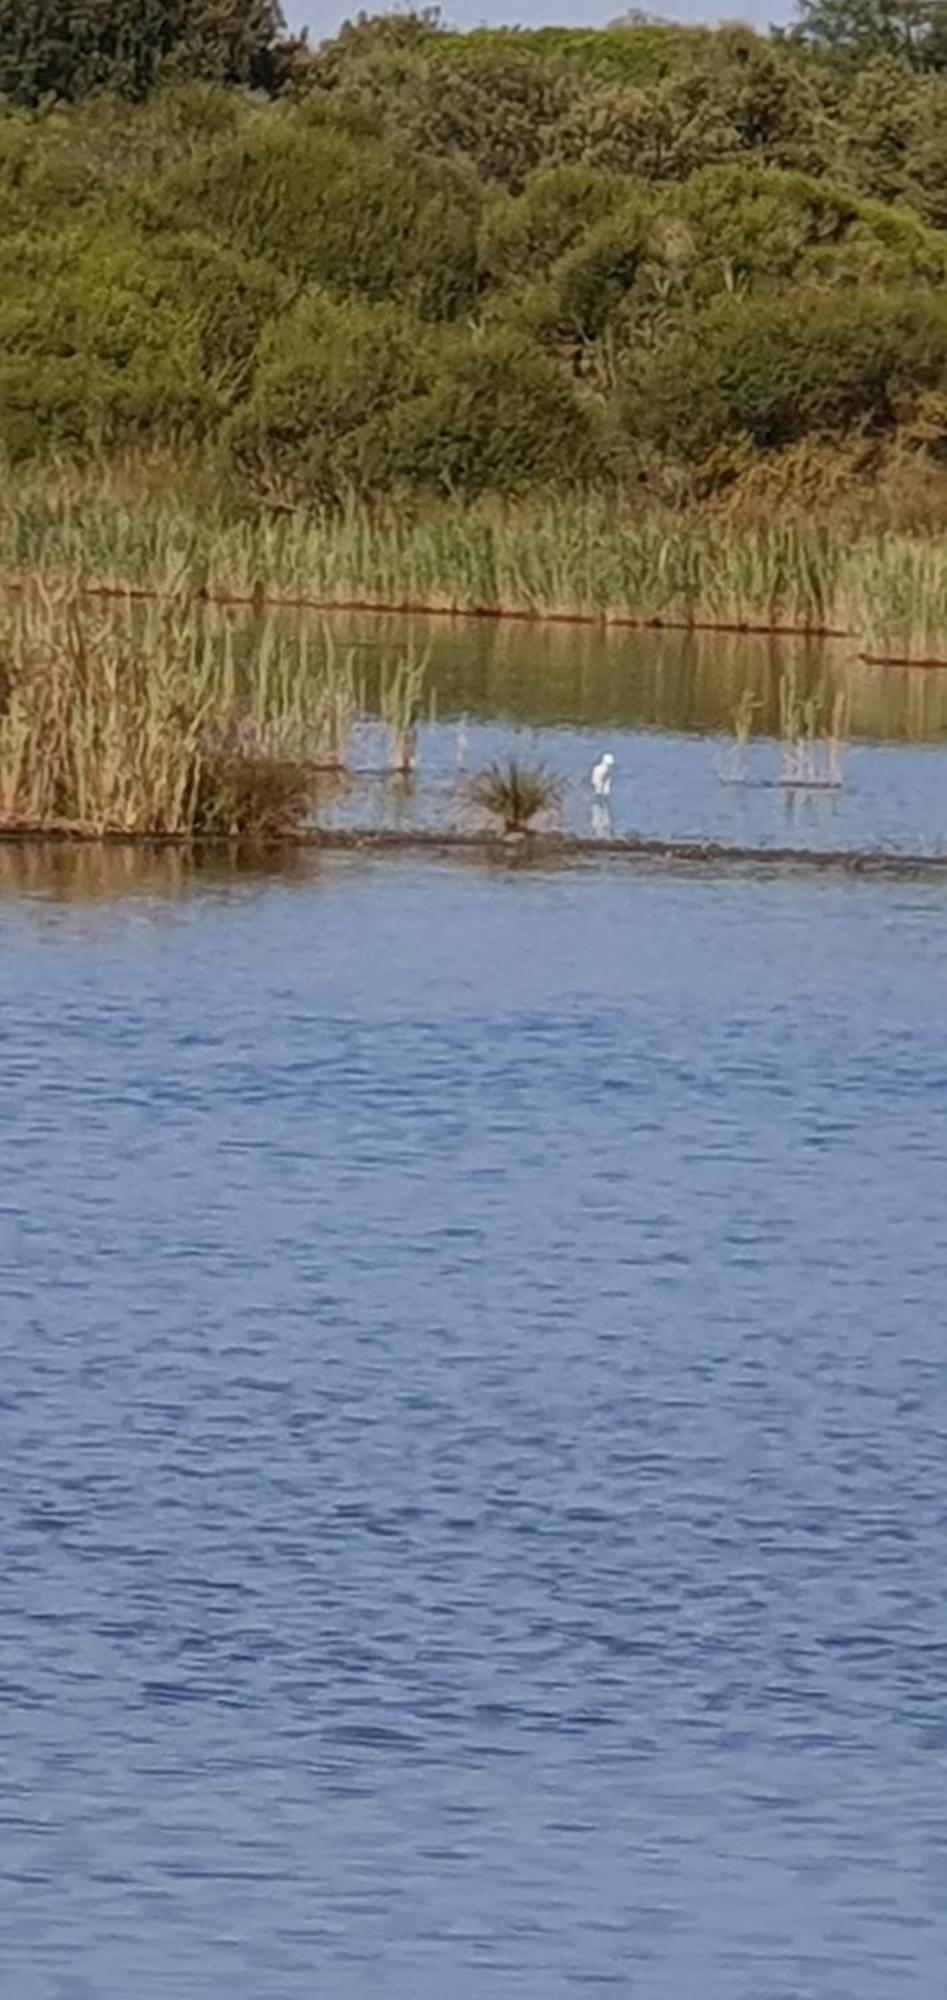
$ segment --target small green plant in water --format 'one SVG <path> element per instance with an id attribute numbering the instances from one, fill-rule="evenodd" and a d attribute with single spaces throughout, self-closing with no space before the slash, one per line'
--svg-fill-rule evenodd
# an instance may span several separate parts
<path id="1" fill-rule="evenodd" d="M 505 834 L 523 834 L 530 830 L 540 816 L 555 812 L 561 803 L 564 791 L 563 781 L 541 764 L 527 765 L 512 757 L 504 761 L 494 761 L 471 781 L 470 792 L 472 803 L 502 825 Z"/>
<path id="2" fill-rule="evenodd" d="M 380 713 L 390 738 L 392 757 L 392 770 L 405 777 L 413 770 L 417 755 L 417 729 L 423 713 L 430 660 L 430 647 L 417 656 L 412 650 L 400 655 L 383 669 L 380 693 Z"/>
<path id="3" fill-rule="evenodd" d="M 761 703 L 750 687 L 744 687 L 734 714 L 733 723 L 734 743 L 725 767 L 720 769 L 720 776 L 730 783 L 744 782 L 747 771 L 747 755 L 753 732 L 755 715 Z"/>
<path id="4" fill-rule="evenodd" d="M 829 705 L 825 688 L 821 685 L 808 696 L 801 695 L 795 669 L 791 668 L 781 675 L 779 691 L 782 750 L 782 784 L 797 788 L 839 788 L 842 783 L 842 759 L 847 736 L 848 702 L 844 690 L 837 690 Z"/>

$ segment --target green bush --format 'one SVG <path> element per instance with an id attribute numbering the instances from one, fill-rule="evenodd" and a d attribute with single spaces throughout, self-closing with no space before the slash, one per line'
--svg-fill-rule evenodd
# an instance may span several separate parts
<path id="1" fill-rule="evenodd" d="M 262 338 L 254 394 L 230 422 L 225 435 L 234 463 L 256 485 L 313 501 L 334 502 L 352 490 L 373 496 L 408 489 L 472 494 L 487 490 L 511 492 L 533 485 L 588 479 L 593 469 L 594 426 L 557 368 L 507 332 L 475 337 L 459 332 L 434 332 L 389 306 L 343 305 L 313 292 L 300 301 L 285 323 L 274 324 Z"/>
<path id="2" fill-rule="evenodd" d="M 287 316 L 273 324 L 261 339 L 254 392 L 226 427 L 226 441 L 234 464 L 258 487 L 270 487 L 321 503 L 337 500 L 349 490 L 382 493 L 400 482 L 404 453 L 398 425 L 403 425 L 405 406 L 424 395 L 430 377 L 432 333 L 395 306 L 335 301 L 327 294 L 310 289 Z"/>
<path id="3" fill-rule="evenodd" d="M 597 343 L 607 336 L 621 348 L 666 339 L 685 316 L 719 298 L 782 293 L 788 285 L 883 288 L 897 294 L 919 284 L 937 287 L 947 281 L 947 241 L 911 215 L 857 200 L 838 188 L 803 175 L 738 165 L 703 170 L 676 188 L 639 194 L 587 228 L 553 265 L 546 278 L 522 290 L 512 305 L 517 321 L 543 341 Z M 530 190 L 512 209 L 528 205 Z"/>
<path id="4" fill-rule="evenodd" d="M 709 31 L 645 18 L 641 21 L 604 30 L 587 30 L 565 27 L 547 27 L 536 29 L 481 29 L 464 35 L 450 34 L 438 36 L 437 56 L 444 63 L 463 63 L 479 59 L 490 64 L 505 55 L 528 55 L 531 59 L 575 70 L 583 77 L 607 84 L 644 84 L 654 82 L 698 60 L 711 37 Z"/>
<path id="5" fill-rule="evenodd" d="M 164 423 L 201 424 L 203 398 L 196 320 L 166 298 L 147 257 L 134 243 L 76 233 L 8 239 L 0 255 L 0 441 L 8 455 L 17 456 L 52 446 L 107 440 Z"/>
<path id="6" fill-rule="evenodd" d="M 717 300 L 628 372 L 624 396 L 625 418 L 632 435 L 690 457 L 706 452 L 725 439 L 743 435 L 759 450 L 778 449 L 810 433 L 840 432 L 857 425 L 884 431 L 910 412 L 921 390 L 947 387 L 947 299 L 932 293 L 914 298 L 890 297 L 883 293 L 838 291 L 795 294 L 776 298 Z"/>
<path id="7" fill-rule="evenodd" d="M 908 277 L 941 282 L 947 243 L 924 230 L 913 217 L 864 202 L 835 184 L 801 174 L 741 165 L 703 170 L 666 197 L 668 209 L 689 227 L 697 252 L 693 282 L 695 293 L 707 298 L 723 288 L 775 286 L 817 275 L 826 280 L 863 273 L 868 284 L 886 276 L 896 283 Z"/>
<path id="8" fill-rule="evenodd" d="M 584 484 L 596 476 L 607 477 L 602 435 L 589 408 L 580 403 L 561 370 L 511 332 L 499 329 L 475 340 L 456 335 L 441 341 L 436 372 L 425 397 L 397 411 L 396 424 L 404 479 L 412 484 L 444 494 L 456 493 L 469 497 L 490 491 L 505 495 L 526 492 L 530 487 Z"/>
<path id="9" fill-rule="evenodd" d="M 330 500 L 345 492 L 519 492 L 530 484 L 567 484 L 636 464 L 678 492 L 715 442 L 738 435 L 742 454 L 850 426 L 899 429 L 898 448 L 932 450 L 930 419 L 913 416 L 913 398 L 941 393 L 941 299 L 946 297 L 947 213 L 947 75 L 916 72 L 888 52 L 858 67 L 743 28 L 693 32 L 645 20 L 604 31 L 447 32 L 430 9 L 359 20 L 292 68 L 292 86 L 273 101 L 266 63 L 290 64 L 271 0 L 0 0 L 0 211 L 0 443 L 13 453 L 139 437 L 226 438 L 234 461 L 258 484 Z"/>
<path id="10" fill-rule="evenodd" d="M 617 214 L 608 217 L 589 231 L 585 239 L 559 261 L 551 276 L 560 326 L 587 341 L 600 337 L 635 284 L 648 251 L 652 213 L 646 200 L 629 201 Z"/>
<path id="11" fill-rule="evenodd" d="M 304 87 L 329 92 L 345 89 L 380 65 L 384 68 L 392 57 L 404 59 L 425 51 L 443 33 L 437 7 L 422 7 L 370 15 L 363 11 L 344 21 L 336 36 L 321 43 L 311 55 Z"/>
<path id="12" fill-rule="evenodd" d="M 937 229 L 947 226 L 947 76 L 918 76 L 891 58 L 874 62 L 854 77 L 844 99 L 841 131 L 843 167 L 855 186 L 867 196 L 886 203 L 906 203 Z"/>
<path id="13" fill-rule="evenodd" d="M 228 407 L 249 391 L 256 351 L 262 334 L 273 319 L 287 307 L 294 288 L 275 267 L 261 259 L 244 258 L 199 232 L 161 235 L 146 244 L 152 286 L 170 301 L 177 301 L 181 313 L 194 328 L 202 378 L 222 408 Z"/>
<path id="14" fill-rule="evenodd" d="M 0 252 L 0 441 L 12 457 L 60 445 L 115 441 L 133 435 L 186 431 L 200 436 L 212 430 L 248 383 L 250 361 L 262 328 L 281 301 L 284 282 L 268 268 L 244 263 L 200 236 L 169 238 L 156 248 L 127 233 L 77 224 L 68 230 L 8 239 Z"/>
<path id="15" fill-rule="evenodd" d="M 164 76 L 197 77 L 273 89 L 284 78 L 286 65 L 278 43 L 284 25 L 277 0 L 68 0 L 5 0 L 0 9 L 0 95 L 29 106 L 48 98 L 74 99 L 105 89 L 137 100 L 147 95 Z"/>
<path id="16" fill-rule="evenodd" d="M 595 344 L 627 318 L 644 280 L 647 289 L 647 269 L 654 226 L 654 212 L 645 194 L 624 202 L 621 208 L 586 231 L 555 263 L 547 277 L 513 294 L 503 316 L 546 345 L 572 347 Z"/>
<path id="17" fill-rule="evenodd" d="M 557 128 L 588 89 L 581 76 L 530 53 L 517 36 L 510 46 L 499 37 L 500 47 L 471 49 L 465 37 L 455 49 L 453 37 L 442 34 L 403 35 L 392 32 L 410 27 L 410 17 L 388 17 L 384 23 L 359 23 L 318 54 L 309 75 L 312 101 L 331 106 L 337 118 L 369 113 L 377 129 L 414 153 L 466 159 L 482 181 L 518 193 L 531 173 L 555 158 Z"/>
<path id="18" fill-rule="evenodd" d="M 707 101 L 730 129 L 733 153 L 752 157 L 757 164 L 810 173 L 837 172 L 839 163 L 837 96 L 828 78 L 811 64 L 800 64 L 785 42 L 759 35 L 743 25 L 723 28 L 708 42 L 704 64 L 691 75 L 701 80 Z M 710 163 L 709 153 L 703 161 L 693 160 L 693 166 Z"/>
<path id="19" fill-rule="evenodd" d="M 583 164 L 633 180 L 660 184 L 678 182 L 710 161 L 724 160 L 739 152 L 739 138 L 701 71 L 686 71 L 647 88 L 628 87 L 587 90 L 560 121 L 555 137 L 555 156 L 565 161 Z"/>
<path id="20" fill-rule="evenodd" d="M 162 175 L 207 151 L 209 143 L 231 137 L 255 115 L 249 99 L 218 86 L 197 83 L 162 91 L 142 106 L 132 105 L 117 97 L 100 95 L 77 104 L 60 103 L 33 113 L 0 103 L 0 202 L 5 235 L 71 223 L 81 216 L 108 219 L 125 228 L 135 219 L 140 194 Z"/>
<path id="21" fill-rule="evenodd" d="M 425 68 L 416 75 L 409 90 L 399 83 L 399 93 L 414 113 L 406 120 L 400 106 L 388 110 L 389 125 L 396 121 L 410 143 L 418 149 L 467 158 L 484 182 L 498 184 L 514 194 L 522 189 L 531 174 L 554 158 L 556 129 L 582 93 L 583 84 L 569 72 L 534 55 L 520 46 L 483 49 L 479 54 L 453 51 L 451 60 L 441 61 L 442 37 Z"/>
<path id="22" fill-rule="evenodd" d="M 151 225 L 210 231 L 245 256 L 267 259 L 297 280 L 373 300 L 393 300 L 424 317 L 449 319 L 470 309 L 477 282 L 476 242 L 480 197 L 475 180 L 449 163 L 413 158 L 400 148 L 298 115 L 252 125 L 238 141 L 210 150 L 205 158 L 165 179 L 148 206 Z"/>
<path id="23" fill-rule="evenodd" d="M 518 199 L 497 199 L 485 210 L 480 237 L 481 270 L 488 283 L 502 285 L 547 276 L 560 258 L 587 235 L 591 228 L 628 202 L 628 186 L 622 178 L 582 166 L 563 166 L 535 175 Z"/>

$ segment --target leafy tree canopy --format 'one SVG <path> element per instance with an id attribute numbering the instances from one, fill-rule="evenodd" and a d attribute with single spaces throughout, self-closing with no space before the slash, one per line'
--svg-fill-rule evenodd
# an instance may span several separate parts
<path id="1" fill-rule="evenodd" d="M 875 57 L 894 57 L 916 72 L 947 70 L 947 0 L 798 0 L 799 20 L 793 31 L 795 39 L 854 63 L 863 64 Z"/>
<path id="2" fill-rule="evenodd" d="M 0 94 L 27 106 L 49 98 L 75 99 L 103 89 L 136 99 L 145 97 L 163 77 L 190 76 L 272 90 L 285 68 L 284 24 L 279 0 L 67 0 L 0 0 Z"/>
<path id="3" fill-rule="evenodd" d="M 881 439 L 947 462 L 947 0 L 802 0 L 796 32 L 762 37 L 746 27 L 692 30 L 635 18 L 611 29 L 451 32 L 432 9 L 358 18 L 313 54 L 286 39 L 277 0 L 0 0 L 0 456 L 183 439 L 276 498 L 338 500 L 347 493 L 505 493 L 615 479 L 706 491 L 707 466 Z"/>

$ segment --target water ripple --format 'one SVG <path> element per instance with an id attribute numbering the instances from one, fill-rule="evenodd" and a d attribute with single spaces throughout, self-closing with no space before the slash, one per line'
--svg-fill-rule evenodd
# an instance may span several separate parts
<path id="1" fill-rule="evenodd" d="M 937 892 L 891 886 L 490 872 L 342 859 L 285 882 L 183 882 L 168 903 L 152 884 L 104 909 L 43 894 L 0 897 L 0 1038 L 7 1173 L 1 1201 L 0 1968 L 23 2000 L 307 1999 L 544 1999 L 600 1988 L 689 2000 L 935 2000 L 947 1943 L 947 1597 L 943 1583 L 945 1073 L 940 1022 L 947 944 Z"/>

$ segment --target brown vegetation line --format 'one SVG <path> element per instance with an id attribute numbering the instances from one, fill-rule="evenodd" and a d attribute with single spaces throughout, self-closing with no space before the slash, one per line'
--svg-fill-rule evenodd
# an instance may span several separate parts
<path id="1" fill-rule="evenodd" d="M 324 598 L 265 592 L 227 592 L 201 586 L 189 593 L 190 600 L 222 608 L 295 609 L 383 616 L 416 616 L 447 619 L 480 620 L 586 627 L 601 625 L 636 630 L 714 632 L 724 635 L 799 637 L 826 640 L 851 640 L 855 635 L 845 629 L 810 623 L 803 625 L 746 620 L 674 619 L 657 615 L 637 616 L 575 611 L 531 610 L 500 605 L 456 605 L 449 607 L 411 600 L 385 601 L 346 597 Z M 180 593 L 142 585 L 107 585 L 77 581 L 70 584 L 76 595 L 97 600 L 165 602 L 180 601 Z M 22 594 L 35 586 L 32 578 L 16 575 L 4 577 L 2 588 Z M 947 666 L 947 662 L 922 662 L 917 664 Z M 897 659 L 893 664 L 916 664 Z M 886 663 L 874 658 L 872 664 Z"/>
<path id="2" fill-rule="evenodd" d="M 733 636 L 790 638 L 837 642 L 854 641 L 857 635 L 848 629 L 812 623 L 801 624 L 748 620 L 676 619 L 659 616 L 602 615 L 591 612 L 536 611 L 500 605 L 457 605 L 448 607 L 410 600 L 389 601 L 354 598 L 326 598 L 263 592 L 227 592 L 201 586 L 190 593 L 190 600 L 224 609 L 310 610 L 322 614 L 335 612 L 382 617 L 405 616 L 456 621 L 487 621 L 586 628 L 599 626 L 640 631 L 687 632 Z M 77 596 L 98 601 L 180 602 L 181 594 L 149 586 L 92 584 L 72 581 L 71 588 Z M 860 664 L 871 667 L 947 671 L 947 658 L 861 651 L 857 655 Z M 32 578 L 14 575 L 3 578 L 2 589 L 22 594 L 34 587 Z"/>

